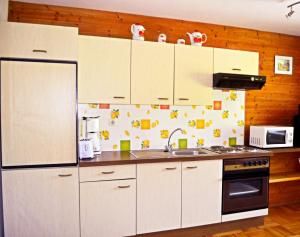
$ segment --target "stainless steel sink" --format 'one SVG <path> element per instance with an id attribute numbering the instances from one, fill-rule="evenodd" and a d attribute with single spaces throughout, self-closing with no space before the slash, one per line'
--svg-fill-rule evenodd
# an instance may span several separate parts
<path id="1" fill-rule="evenodd" d="M 196 156 L 208 154 L 208 153 L 203 151 L 197 150 L 177 150 L 175 151 L 171 151 L 170 154 L 174 156 Z"/>

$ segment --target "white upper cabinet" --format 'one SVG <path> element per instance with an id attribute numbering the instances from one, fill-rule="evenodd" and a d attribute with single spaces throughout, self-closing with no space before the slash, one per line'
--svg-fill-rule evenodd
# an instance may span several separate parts
<path id="1" fill-rule="evenodd" d="M 221 221 L 222 186 L 222 160 L 208 160 L 202 161 L 183 162 L 182 165 L 182 228 L 205 225 L 222 222 Z"/>
<path id="2" fill-rule="evenodd" d="M 237 74 L 254 75 L 258 75 L 259 73 L 259 53 L 255 52 L 244 51 L 236 50 L 223 49 L 219 48 L 215 48 L 214 51 L 214 73 L 230 73 Z"/>
<path id="3" fill-rule="evenodd" d="M 130 40 L 111 38 L 96 37 L 90 36 L 79 36 L 79 68 L 78 91 L 79 103 L 99 103 L 122 104 L 130 104 L 130 56 L 131 42 Z"/>
<path id="4" fill-rule="evenodd" d="M 78 28 L 71 27 L 55 26 L 22 23 L 0 22 L 0 57 L 28 58 L 39 59 L 64 60 L 73 61 L 77 61 L 78 45 Z"/>
<path id="5" fill-rule="evenodd" d="M 174 44 L 140 41 L 132 41 L 131 83 L 131 104 L 164 104 L 169 105 L 173 103 L 173 92 L 174 70 Z"/>
<path id="6" fill-rule="evenodd" d="M 197 47 L 186 45 L 175 45 L 175 80 L 174 103 L 176 105 L 207 105 L 212 104 L 212 95 L 213 87 L 212 89 L 213 63 L 213 48 L 205 47 Z"/>

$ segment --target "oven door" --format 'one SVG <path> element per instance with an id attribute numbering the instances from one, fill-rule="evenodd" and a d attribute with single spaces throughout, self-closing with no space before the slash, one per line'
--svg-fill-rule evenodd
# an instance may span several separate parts
<path id="1" fill-rule="evenodd" d="M 255 177 L 233 178 L 223 179 L 223 193 L 222 214 L 227 214 L 252 210 L 266 208 L 268 207 L 268 188 L 269 176 L 263 176 L 261 177 Z"/>

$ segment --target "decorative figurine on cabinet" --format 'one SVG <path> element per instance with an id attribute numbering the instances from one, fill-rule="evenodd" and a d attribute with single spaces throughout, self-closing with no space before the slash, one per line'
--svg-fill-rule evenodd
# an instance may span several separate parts
<path id="1" fill-rule="evenodd" d="M 167 35 L 162 33 L 160 34 L 159 34 L 158 38 L 158 42 L 166 43 L 167 36 L 165 36 Z"/>
<path id="2" fill-rule="evenodd" d="M 190 39 L 191 45 L 198 46 L 203 46 L 201 45 L 207 41 L 207 35 L 205 33 L 201 33 L 197 30 L 192 33 L 187 32 L 187 36 L 188 35 Z"/>
<path id="3" fill-rule="evenodd" d="M 132 24 L 131 27 L 132 39 L 135 40 L 139 40 L 144 41 L 144 36 L 145 30 L 144 26 L 138 23 L 134 24 Z"/>

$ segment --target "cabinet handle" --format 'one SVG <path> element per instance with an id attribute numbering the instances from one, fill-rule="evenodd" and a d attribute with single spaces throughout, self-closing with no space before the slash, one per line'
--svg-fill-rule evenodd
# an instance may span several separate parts
<path id="1" fill-rule="evenodd" d="M 62 177 L 69 177 L 73 175 L 71 174 L 60 174 L 57 176 Z"/>
<path id="2" fill-rule="evenodd" d="M 242 71 L 242 69 L 238 68 L 232 68 L 233 71 Z"/>
<path id="3" fill-rule="evenodd" d="M 183 101 L 188 101 L 190 99 L 186 98 L 178 98 L 178 100 Z"/>
<path id="4" fill-rule="evenodd" d="M 47 53 L 47 50 L 45 50 L 33 49 L 32 52 L 35 53 Z"/>
<path id="5" fill-rule="evenodd" d="M 160 98 L 157 99 L 159 100 L 169 100 L 169 98 L 160 97 Z"/>
<path id="6" fill-rule="evenodd" d="M 188 166 L 187 169 L 195 169 L 199 167 L 196 166 Z"/>
<path id="7" fill-rule="evenodd" d="M 176 170 L 178 168 L 174 167 L 168 167 L 164 169 L 168 170 Z"/>
<path id="8" fill-rule="evenodd" d="M 125 97 L 119 96 L 115 96 L 112 98 L 117 99 L 125 99 Z"/>
<path id="9" fill-rule="evenodd" d="M 126 188 L 130 188 L 130 185 L 125 185 L 123 186 L 118 186 L 118 188 L 122 189 Z"/>
<path id="10" fill-rule="evenodd" d="M 115 173 L 115 171 L 103 171 L 102 174 L 111 174 Z"/>

